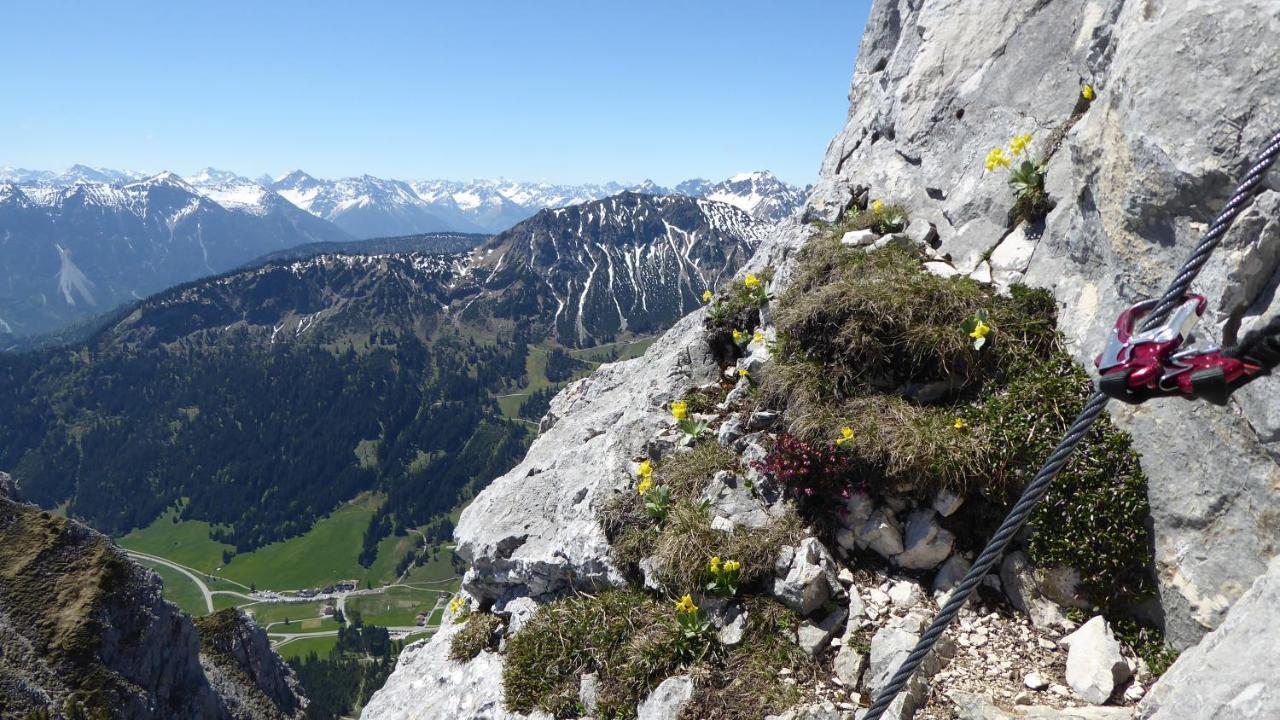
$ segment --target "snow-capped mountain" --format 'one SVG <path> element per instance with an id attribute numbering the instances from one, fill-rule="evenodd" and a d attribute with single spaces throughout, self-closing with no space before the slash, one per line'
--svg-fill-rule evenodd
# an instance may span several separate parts
<path id="1" fill-rule="evenodd" d="M 788 185 L 766 170 L 736 175 L 718 184 L 698 187 L 698 196 L 733 205 L 747 212 L 755 219 L 767 222 L 777 222 L 786 218 L 803 205 L 808 190 Z"/>
<path id="2" fill-rule="evenodd" d="M 442 179 L 407 181 L 365 175 L 334 180 L 317 178 L 299 169 L 277 179 L 250 179 L 228 171 L 206 168 L 185 178 L 188 183 L 217 203 L 260 214 L 276 200 L 273 194 L 317 217 L 330 221 L 356 238 L 387 237 L 445 231 L 494 234 L 503 231 L 543 209 L 565 207 L 607 197 L 625 190 L 647 194 L 704 197 L 735 205 L 760 220 L 775 223 L 798 208 L 808 190 L 787 185 L 766 171 L 744 173 L 718 183 L 703 179 L 690 179 L 670 188 L 648 180 L 637 183 L 562 184 L 485 179 L 464 181 Z M 140 173 L 76 165 L 61 173 L 15 168 L 0 168 L 0 182 L 10 182 L 25 187 L 64 187 L 80 181 L 119 184 L 134 182 L 147 176 Z"/>
<path id="3" fill-rule="evenodd" d="M 52 182 L 22 187 L 12 183 L 0 184 L 0 333 L 23 335 L 48 331 L 178 283 L 221 272 L 268 252 L 309 242 L 351 240 L 349 235 L 270 193 L 251 197 L 253 188 L 233 186 L 231 180 L 216 184 L 216 189 L 199 189 L 172 173 L 163 173 L 135 182 L 116 184 L 79 180 L 66 184 Z"/>
<path id="4" fill-rule="evenodd" d="M 476 283 L 491 297 L 482 311 L 515 322 L 522 318 L 542 318 L 552 336 L 564 345 L 591 346 L 627 333 L 643 335 L 661 331 L 701 304 L 702 293 L 728 278 L 749 258 L 769 226 L 728 204 L 683 196 L 626 192 L 603 199 L 564 208 L 546 209 L 474 251 Z"/>
<path id="5" fill-rule="evenodd" d="M 436 216 L 408 183 L 396 180 L 386 180 L 367 175 L 331 181 L 317 179 L 300 170 L 295 170 L 272 184 L 270 188 L 297 206 L 318 217 L 328 220 L 357 238 L 384 237 L 451 230 L 472 231 L 473 227 L 458 227 Z"/>
<path id="6" fill-rule="evenodd" d="M 546 208 L 559 208 L 605 198 L 624 190 L 653 195 L 682 195 L 713 199 L 740 207 L 759 220 L 775 223 L 795 210 L 803 201 L 805 190 L 787 185 L 768 172 L 743 173 L 720 183 L 699 179 L 682 182 L 672 189 L 647 180 L 629 186 L 616 183 L 574 185 L 494 180 L 457 181 L 451 180 L 426 180 L 407 183 L 364 176 L 333 181 L 319 179 L 297 170 L 272 183 L 271 187 L 294 203 L 360 237 L 431 232 L 442 228 L 462 232 L 500 232 Z"/>
<path id="7" fill-rule="evenodd" d="M 435 328 L 452 323 L 486 335 L 510 335 L 517 330 L 532 341 L 551 339 L 568 346 L 590 346 L 617 339 L 658 333 L 701 304 L 701 294 L 731 277 L 750 256 L 770 226 L 727 204 L 702 199 L 627 193 L 564 208 L 544 210 L 471 251 L 399 250 L 398 243 L 354 243 L 343 248 L 295 258 L 285 253 L 262 264 L 173 289 L 149 298 L 110 331 L 130 345 L 166 344 L 179 338 L 222 332 L 245 333 L 270 343 L 342 336 L 354 327 Z"/>

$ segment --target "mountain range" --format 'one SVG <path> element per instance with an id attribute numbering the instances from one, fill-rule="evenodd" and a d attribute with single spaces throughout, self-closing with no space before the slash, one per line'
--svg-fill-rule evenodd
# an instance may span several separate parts
<path id="1" fill-rule="evenodd" d="M 615 195 L 628 189 L 617 183 L 597 185 L 560 185 L 481 180 L 468 183 L 443 180 L 410 182 L 365 176 L 323 181 L 298 170 L 268 183 L 209 168 L 184 178 L 168 172 L 152 175 L 77 165 L 62 173 L 0 168 L 0 337 L 48 333 L 180 283 L 229 270 L 264 255 L 300 245 L 443 232 L 488 234 L 501 232 L 547 208 L 566 207 Z M 758 221 L 773 222 L 792 212 L 806 191 L 786 185 L 768 172 L 740 174 L 718 184 L 696 179 L 667 189 L 648 181 L 632 187 L 636 194 L 697 196 L 734 206 Z"/>
<path id="2" fill-rule="evenodd" d="M 702 199 L 626 193 L 568 208 L 549 209 L 466 252 L 389 252 L 385 241 L 280 259 L 172 288 L 137 304 L 82 343 L 51 351 L 0 354 L 0 467 L 9 468 L 27 497 L 46 507 L 65 506 L 70 514 L 114 535 L 145 525 L 169 507 L 218 527 L 219 538 L 243 550 L 302 533 L 337 505 L 371 489 L 388 495 L 381 514 L 412 528 L 431 521 L 519 459 L 528 441 L 530 417 L 499 405 L 499 397 L 531 397 L 537 389 L 559 386 L 585 365 L 572 350 L 659 333 L 701 302 L 701 294 L 732 275 L 753 252 L 769 226 L 730 205 Z"/>

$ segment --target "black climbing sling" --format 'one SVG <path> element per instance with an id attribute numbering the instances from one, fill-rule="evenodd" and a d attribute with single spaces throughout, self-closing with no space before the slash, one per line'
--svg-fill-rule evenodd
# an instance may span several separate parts
<path id="1" fill-rule="evenodd" d="M 881 687 L 863 720 L 879 720 L 983 579 L 1002 556 L 1007 546 L 1025 523 L 1036 505 L 1041 501 L 1077 445 L 1108 403 L 1110 396 L 1100 391 L 1094 393 L 1065 436 L 1030 483 L 963 579 L 952 591 L 943 607 L 889 681 Z M 1251 199 L 1280 150 L 1280 132 L 1269 141 L 1159 301 L 1142 318 L 1140 334 L 1159 329 L 1174 310 L 1188 303 L 1188 289 L 1215 249 L 1231 224 Z M 1265 325 L 1249 333 L 1234 347 L 1220 352 L 1226 360 L 1241 360 L 1255 369 L 1252 374 L 1242 376 L 1220 394 L 1219 399 L 1225 399 L 1225 393 L 1257 374 L 1280 365 L 1280 316 Z M 1129 397 L 1128 387 L 1117 387 L 1110 391 L 1137 401 L 1142 397 Z M 1176 364 L 1178 355 L 1161 359 Z"/>

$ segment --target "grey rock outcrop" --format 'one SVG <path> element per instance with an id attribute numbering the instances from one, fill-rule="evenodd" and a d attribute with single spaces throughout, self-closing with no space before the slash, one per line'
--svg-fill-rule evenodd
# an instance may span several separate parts
<path id="1" fill-rule="evenodd" d="M 836 608 L 821 619 L 815 622 L 804 621 L 798 627 L 796 633 L 797 644 L 810 655 L 817 655 L 823 650 L 835 635 L 844 631 L 846 620 L 848 616 L 847 610 L 843 608 Z"/>
<path id="2" fill-rule="evenodd" d="M 226 609 L 195 620 L 200 636 L 200 662 L 211 685 L 223 701 L 232 720 L 259 720 L 303 717 L 306 703 L 301 699 L 301 688 L 292 670 L 272 649 L 266 633 L 239 609 Z"/>
<path id="3" fill-rule="evenodd" d="M 463 584 L 477 599 L 495 599 L 512 590 L 534 598 L 563 590 L 572 582 L 579 588 L 618 586 L 624 581 L 608 557 L 608 544 L 595 516 L 600 504 L 629 478 L 628 468 L 633 459 L 647 454 L 646 442 L 672 423 L 667 407 L 691 388 L 712 380 L 718 371 L 702 339 L 702 311 L 684 318 L 640 359 L 609 365 L 567 387 L 551 402 L 550 415 L 561 419 L 535 440 L 522 462 L 494 482 L 464 511 L 456 530 L 457 553 L 472 564 Z"/>
<path id="4" fill-rule="evenodd" d="M 1060 303 L 1060 323 L 1078 360 L 1089 366 L 1121 308 L 1160 292 L 1232 188 L 1249 157 L 1280 124 L 1280 65 L 1258 61 L 1280 54 L 1280 5 L 1264 1 L 1020 0 L 996 4 L 880 2 L 874 4 L 854 74 L 847 125 L 830 145 L 806 215 L 833 221 L 858 193 L 906 206 L 910 219 L 935 226 L 939 248 L 959 273 L 990 274 L 1000 284 L 1017 281 L 1052 289 Z M 1220 622 L 1227 608 L 1264 569 L 1275 548 L 1274 485 L 1280 477 L 1280 380 L 1264 377 L 1236 395 L 1228 408 L 1171 401 L 1110 409 L 1119 425 L 1132 433 L 1149 480 L 1158 576 L 1168 637 L 1184 647 Z M 1280 172 L 1272 170 L 1267 191 L 1246 211 L 1195 286 L 1212 300 L 1201 326 L 1202 342 L 1232 341 L 1240 329 L 1280 311 L 1280 238 Z M 983 173 L 983 156 L 1018 132 L 1034 133 L 1033 152 L 1044 151 L 1053 132 L 1071 116 L 1085 80 L 1097 87 L 1097 99 L 1069 130 L 1048 163 L 1047 190 L 1056 203 L 1043 226 L 1006 230 L 1012 201 L 1002 172 Z"/>
<path id="5" fill-rule="evenodd" d="M 1258 579 L 1229 612 L 1224 622 L 1197 646 L 1185 652 L 1147 693 L 1140 710 L 1141 720 L 1198 720 L 1202 718 L 1231 718 L 1235 720 L 1257 720 L 1280 717 L 1280 687 L 1274 680 L 1276 667 L 1280 667 L 1280 626 L 1275 617 L 1280 604 L 1280 557 L 1271 561 L 1268 572 Z"/>

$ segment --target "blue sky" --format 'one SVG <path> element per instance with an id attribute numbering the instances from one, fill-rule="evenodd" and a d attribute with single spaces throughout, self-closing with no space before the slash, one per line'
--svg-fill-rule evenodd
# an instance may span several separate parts
<path id="1" fill-rule="evenodd" d="M 492 177 L 569 182 L 652 179 L 665 183 L 696 176 L 718 179 L 743 170 L 771 169 L 787 180 L 804 184 L 816 177 L 823 151 L 846 117 L 847 88 L 870 0 L 570 2 L 139 2 L 86 3 L 47 1 L 7 4 L 0 12 L 0 165 L 59 170 L 74 163 L 187 173 L 208 165 L 251 175 L 279 175 L 296 167 L 327 177 L 366 173 L 407 179 Z"/>

